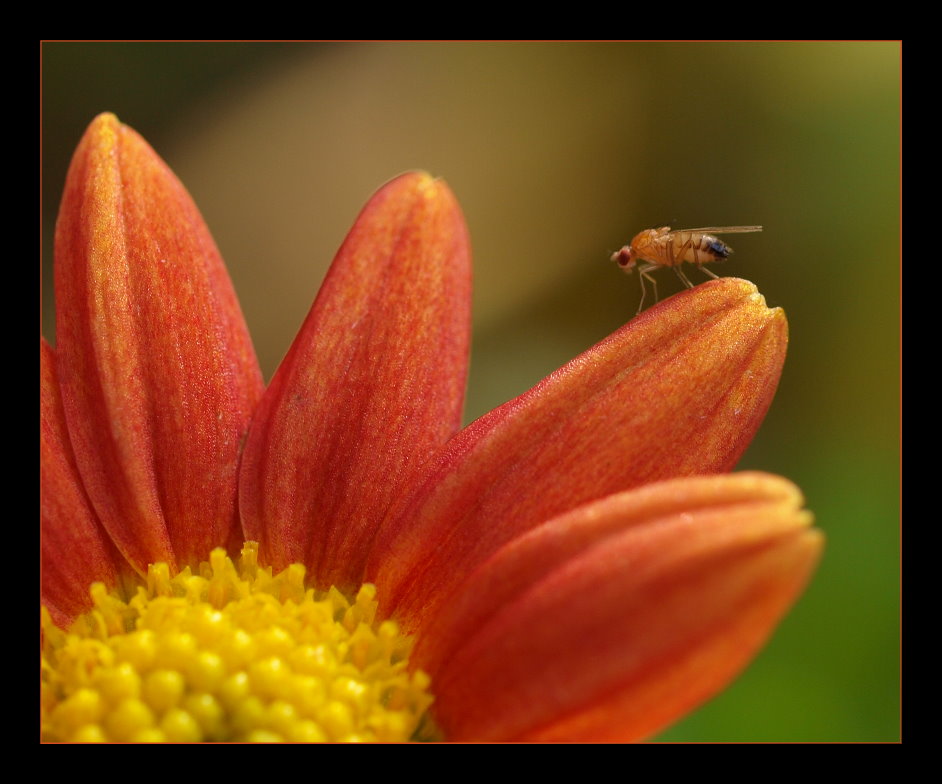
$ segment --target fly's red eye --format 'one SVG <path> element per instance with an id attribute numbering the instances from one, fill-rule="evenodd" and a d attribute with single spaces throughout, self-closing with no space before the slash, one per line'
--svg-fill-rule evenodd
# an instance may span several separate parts
<path id="1" fill-rule="evenodd" d="M 630 265 L 632 261 L 632 255 L 629 247 L 624 247 L 613 254 L 611 258 L 614 261 L 621 267 L 626 267 Z"/>

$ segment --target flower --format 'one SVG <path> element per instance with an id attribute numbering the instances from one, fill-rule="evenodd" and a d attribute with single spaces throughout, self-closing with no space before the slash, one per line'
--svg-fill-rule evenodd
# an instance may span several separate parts
<path id="1" fill-rule="evenodd" d="M 722 688 L 752 657 L 802 590 L 822 547 L 797 489 L 785 480 L 759 473 L 728 474 L 759 426 L 779 380 L 787 339 L 784 313 L 767 307 L 750 282 L 713 280 L 650 309 L 521 396 L 460 430 L 469 341 L 470 251 L 461 210 L 445 184 L 419 172 L 401 175 L 372 196 L 341 248 L 305 323 L 266 390 L 223 262 L 194 204 L 168 168 L 136 133 L 105 113 L 92 122 L 72 160 L 56 232 L 57 348 L 41 341 L 43 603 L 46 610 L 44 667 L 47 738 L 82 740 L 393 738 L 416 728 L 405 707 L 430 711 L 443 737 L 456 740 L 633 740 L 649 736 Z M 336 679 L 325 687 L 310 674 L 324 670 L 325 644 L 303 642 L 322 621 L 336 647 Z M 236 605 L 235 617 L 223 643 L 221 608 Z"/>

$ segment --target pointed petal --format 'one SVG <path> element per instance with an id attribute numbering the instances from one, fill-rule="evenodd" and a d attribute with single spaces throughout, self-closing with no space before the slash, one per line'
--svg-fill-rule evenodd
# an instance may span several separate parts
<path id="1" fill-rule="evenodd" d="M 823 546 L 820 532 L 807 529 L 811 519 L 796 488 L 780 478 L 759 474 L 677 479 L 608 498 L 555 519 L 502 548 L 467 581 L 425 631 L 415 653 L 415 665 L 431 669 L 436 694 L 435 715 L 449 739 L 458 740 L 627 741 L 645 738 L 688 712 L 724 687 L 752 658 L 801 591 Z"/>
<path id="2" fill-rule="evenodd" d="M 353 585 L 359 582 L 367 548 L 387 506 L 411 482 L 417 468 L 443 445 L 460 425 L 469 345 L 470 255 L 466 228 L 458 204 L 445 184 L 425 174 L 410 173 L 391 181 L 371 198 L 346 239 L 299 334 L 267 390 L 247 442 L 240 479 L 240 504 L 246 536 L 260 541 L 262 556 L 277 569 L 297 560 L 309 565 L 319 584 Z"/>
<path id="3" fill-rule="evenodd" d="M 731 470 L 753 436 L 770 403 L 779 378 L 787 344 L 787 323 L 781 309 L 769 309 L 751 282 L 728 278 L 695 287 L 652 308 L 527 392 L 471 424 L 451 440 L 436 462 L 424 487 L 390 513 L 378 536 L 368 564 L 367 579 L 378 584 L 386 612 L 394 612 L 407 629 L 415 630 L 418 620 L 496 548 L 523 532 L 578 505 L 626 489 L 672 477 Z"/>
<path id="4" fill-rule="evenodd" d="M 82 486 L 74 461 L 65 423 L 56 371 L 54 350 L 41 338 L 41 375 L 40 379 L 41 425 L 40 451 L 41 463 L 41 507 L 42 601 L 49 609 L 56 624 L 65 629 L 75 617 L 91 607 L 89 588 L 93 581 L 101 581 L 111 588 L 117 584 L 120 570 L 129 568 L 116 550 L 94 514 Z"/>
<path id="5" fill-rule="evenodd" d="M 239 307 L 218 250 L 189 195 L 159 156 L 132 130 L 105 113 L 94 120 L 77 148 L 68 175 L 56 232 L 57 354 L 66 418 L 79 472 L 100 520 L 127 559 L 142 573 L 150 561 L 165 560 L 172 565 L 196 564 L 215 546 L 231 544 L 241 538 L 236 509 L 236 476 L 240 445 L 263 384 Z"/>

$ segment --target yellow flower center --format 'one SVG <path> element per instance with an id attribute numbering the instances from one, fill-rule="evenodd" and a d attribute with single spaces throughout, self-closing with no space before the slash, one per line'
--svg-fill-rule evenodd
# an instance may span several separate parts
<path id="1" fill-rule="evenodd" d="M 196 576 L 188 567 L 172 578 L 166 563 L 151 565 L 145 585 L 127 602 L 98 582 L 91 589 L 94 607 L 66 632 L 56 627 L 43 609 L 42 734 L 44 740 L 82 742 L 103 741 L 156 742 L 241 741 L 245 742 L 402 741 L 429 733 L 426 711 L 432 701 L 427 674 L 407 670 L 411 642 L 392 620 L 376 623 L 375 586 L 363 585 L 352 602 L 333 587 L 324 595 L 304 586 L 305 567 L 296 563 L 276 575 L 257 565 L 257 544 L 245 544 L 237 568 L 221 548 L 213 551 Z"/>

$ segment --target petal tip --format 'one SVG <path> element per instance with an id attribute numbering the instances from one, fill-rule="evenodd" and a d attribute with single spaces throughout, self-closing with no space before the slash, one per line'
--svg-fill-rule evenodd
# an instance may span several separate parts
<path id="1" fill-rule="evenodd" d="M 123 127 L 124 127 L 116 115 L 110 112 L 103 112 L 95 117 L 88 126 L 84 135 L 84 140 L 88 143 L 96 143 L 105 147 L 113 145 L 115 140 Z"/>
<path id="2" fill-rule="evenodd" d="M 454 202 L 454 197 L 444 179 L 435 176 L 424 170 L 414 170 L 405 172 L 393 178 L 380 188 L 377 193 L 392 191 L 402 196 L 411 196 L 417 198 L 422 198 L 430 202 L 443 197 Z"/>
<path id="3" fill-rule="evenodd" d="M 770 321 L 786 322 L 785 310 L 780 306 L 770 307 L 768 304 L 764 295 L 760 292 L 755 284 L 748 280 L 736 278 L 724 278 L 723 281 L 733 281 L 744 299 L 750 304 L 755 306 L 756 310 L 763 313 Z"/>
<path id="4" fill-rule="evenodd" d="M 806 529 L 801 534 L 803 544 L 808 554 L 812 566 L 819 561 L 823 553 L 827 538 L 825 533 L 819 528 L 811 528 L 815 518 L 812 513 L 805 511 L 802 514 Z"/>
<path id="5" fill-rule="evenodd" d="M 99 128 L 120 126 L 122 124 L 116 114 L 107 111 L 99 114 L 93 119 L 89 126 L 91 128 Z"/>

